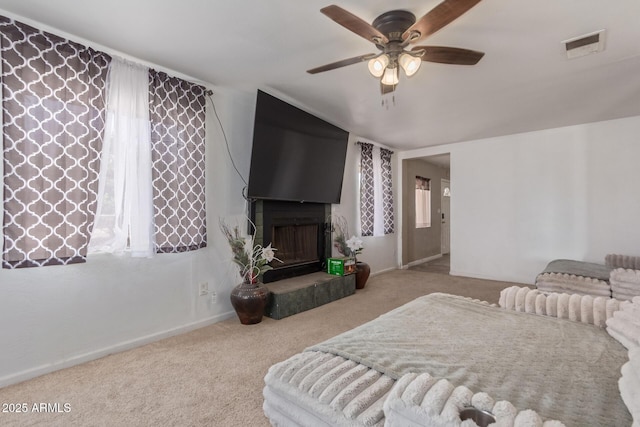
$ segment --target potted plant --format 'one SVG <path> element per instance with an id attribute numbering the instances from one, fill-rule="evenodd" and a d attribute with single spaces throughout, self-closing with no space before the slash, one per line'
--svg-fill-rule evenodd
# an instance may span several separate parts
<path id="1" fill-rule="evenodd" d="M 229 244 L 233 255 L 232 260 L 239 268 L 239 272 L 242 280 L 240 284 L 234 287 L 231 293 L 231 302 L 242 324 L 255 324 L 261 322 L 266 304 L 270 293 L 268 289 L 262 282 L 263 273 L 273 268 L 268 264 L 274 260 L 279 261 L 275 256 L 276 249 L 271 247 L 271 243 L 265 247 L 255 244 L 254 235 L 246 237 L 241 235 L 238 226 L 231 228 L 221 220 L 220 227 Z"/>
<path id="2" fill-rule="evenodd" d="M 363 252 L 364 247 L 362 239 L 353 235 L 348 239 L 345 237 L 349 235 L 348 230 L 348 226 L 345 218 L 341 216 L 335 216 L 331 218 L 334 246 L 339 253 L 347 257 L 351 257 L 355 260 L 356 268 L 356 289 L 364 289 L 370 273 L 370 266 L 366 263 L 358 260 L 356 256 Z"/>

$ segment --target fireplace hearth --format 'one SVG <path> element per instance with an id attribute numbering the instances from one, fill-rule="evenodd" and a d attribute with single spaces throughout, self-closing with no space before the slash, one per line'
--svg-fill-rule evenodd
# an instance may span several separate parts
<path id="1" fill-rule="evenodd" d="M 263 281 L 267 283 L 320 271 L 326 271 L 326 260 L 331 254 L 331 235 L 330 228 L 326 222 L 331 210 L 331 204 L 291 202 L 264 200 L 257 200 L 252 205 L 250 216 L 256 227 L 255 243 L 267 246 L 270 242 L 276 250 L 276 256 L 282 263 L 275 261 L 271 263 L 273 270 L 269 270 L 264 274 Z"/>

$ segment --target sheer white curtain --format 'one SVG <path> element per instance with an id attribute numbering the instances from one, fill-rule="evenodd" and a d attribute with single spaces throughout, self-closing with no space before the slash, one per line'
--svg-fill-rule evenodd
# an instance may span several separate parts
<path id="1" fill-rule="evenodd" d="M 154 252 L 153 204 L 151 173 L 151 145 L 149 111 L 149 71 L 146 67 L 113 57 L 109 68 L 107 95 L 107 111 L 102 154 L 96 219 L 89 247 L 90 252 L 121 253 L 129 249 L 133 257 L 151 257 Z"/>
<path id="2" fill-rule="evenodd" d="M 431 202 L 431 197 L 430 190 L 421 188 L 416 188 L 415 193 L 416 215 L 416 228 L 426 228 L 431 227 L 431 214 L 430 210 Z"/>
<path id="3" fill-rule="evenodd" d="M 359 229 L 362 236 L 382 236 L 395 232 L 393 201 L 391 159 L 393 152 L 367 142 L 358 142 L 360 148 L 359 195 L 360 220 Z"/>
<path id="4" fill-rule="evenodd" d="M 373 162 L 373 174 L 374 180 L 373 184 L 374 192 L 374 206 L 373 229 L 373 236 L 384 236 L 384 220 L 383 216 L 384 212 L 384 207 L 382 193 L 383 195 L 383 181 L 382 166 L 380 152 L 380 147 L 374 145 L 372 158 Z"/>

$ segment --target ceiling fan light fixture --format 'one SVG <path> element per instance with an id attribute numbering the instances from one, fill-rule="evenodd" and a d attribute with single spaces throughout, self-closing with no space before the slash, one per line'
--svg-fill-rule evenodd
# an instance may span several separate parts
<path id="1" fill-rule="evenodd" d="M 382 94 L 394 92 L 399 81 L 400 67 L 404 70 L 405 76 L 410 77 L 419 71 L 422 61 L 461 65 L 474 65 L 483 57 L 485 53 L 461 48 L 441 46 L 409 46 L 435 33 L 461 16 L 482 0 L 440 0 L 439 4 L 417 20 L 414 14 L 406 10 L 392 10 L 381 14 L 370 24 L 352 13 L 336 5 L 332 5 L 322 8 L 321 12 L 333 21 L 375 45 L 379 52 L 362 55 L 327 64 L 306 71 L 311 74 L 327 71 L 367 61 L 370 74 L 379 80 Z M 578 41 L 581 47 L 583 41 Z"/>
<path id="2" fill-rule="evenodd" d="M 421 65 L 422 61 L 420 57 L 417 57 L 407 53 L 401 53 L 398 62 L 403 69 L 408 78 L 409 77 L 413 76 L 419 69 Z"/>
<path id="3" fill-rule="evenodd" d="M 378 78 L 382 77 L 385 72 L 386 68 L 389 63 L 389 58 L 387 54 L 383 54 L 371 59 L 368 63 L 368 67 L 370 72 L 373 76 Z"/>
<path id="4" fill-rule="evenodd" d="M 382 76 L 381 82 L 383 85 L 392 86 L 397 85 L 399 81 L 398 70 L 397 66 L 393 68 L 386 68 L 383 75 Z"/>

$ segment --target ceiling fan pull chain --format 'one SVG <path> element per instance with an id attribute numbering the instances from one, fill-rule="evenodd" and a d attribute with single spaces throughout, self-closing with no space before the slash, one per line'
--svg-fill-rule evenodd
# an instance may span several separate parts
<path id="1" fill-rule="evenodd" d="M 387 109 L 385 110 L 389 110 L 389 105 L 390 105 L 389 101 L 389 97 L 388 95 L 386 96 L 383 95 L 381 103 L 382 108 L 383 107 Z M 395 98 L 395 94 L 393 95 L 391 95 L 392 106 L 396 106 Z"/>

